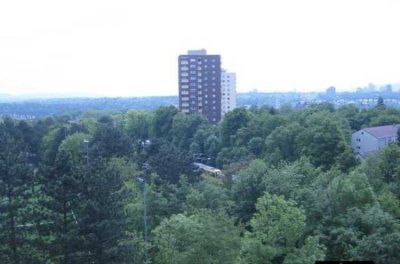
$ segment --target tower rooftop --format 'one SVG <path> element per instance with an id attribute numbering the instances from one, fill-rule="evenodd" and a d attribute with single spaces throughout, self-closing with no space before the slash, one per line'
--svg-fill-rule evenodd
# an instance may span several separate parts
<path id="1" fill-rule="evenodd" d="M 198 50 L 188 50 L 187 55 L 207 55 L 207 53 L 205 49 L 202 49 Z"/>

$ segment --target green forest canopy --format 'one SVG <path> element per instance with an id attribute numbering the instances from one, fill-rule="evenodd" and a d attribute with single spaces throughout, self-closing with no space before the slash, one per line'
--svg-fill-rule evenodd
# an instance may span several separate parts
<path id="1" fill-rule="evenodd" d="M 82 114 L 77 122 L 72 122 L 68 116 L 58 116 L 30 121 L 18 121 L 4 116 L 0 124 L 0 263 L 283 263 L 312 263 L 316 260 L 372 260 L 376 263 L 397 263 L 400 258 L 400 148 L 395 142 L 361 163 L 353 153 L 350 144 L 351 133 L 363 127 L 400 123 L 400 111 L 382 106 L 362 111 L 350 105 L 336 110 L 328 104 L 319 104 L 302 110 L 262 108 L 236 109 L 228 114 L 220 124 L 212 126 L 200 115 L 184 115 L 172 106 L 163 106 L 154 111 L 118 111 Z M 199 160 L 223 170 L 223 177 L 214 177 L 201 172 L 191 164 Z M 148 227 L 147 242 L 143 240 L 144 219 Z M 143 214 L 145 188 L 146 189 L 146 220 Z"/>

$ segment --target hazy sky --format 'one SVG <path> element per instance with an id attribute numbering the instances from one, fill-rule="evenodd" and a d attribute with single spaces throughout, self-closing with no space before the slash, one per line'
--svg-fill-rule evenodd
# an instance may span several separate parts
<path id="1" fill-rule="evenodd" d="M 177 95 L 177 56 L 191 49 L 205 48 L 209 53 L 222 55 L 222 67 L 237 73 L 237 91 L 246 91 L 254 89 L 261 91 L 300 91 L 323 90 L 332 85 L 341 90 L 376 83 L 400 83 L 400 1 L 396 0 L 244 0 L 240 1 L 210 0 L 131 0 L 127 1 L 111 0 L 107 1 L 97 0 L 2 0 L 0 4 L 0 93 L 22 94 L 26 93 L 79 94 L 91 94 L 113 96 Z"/>

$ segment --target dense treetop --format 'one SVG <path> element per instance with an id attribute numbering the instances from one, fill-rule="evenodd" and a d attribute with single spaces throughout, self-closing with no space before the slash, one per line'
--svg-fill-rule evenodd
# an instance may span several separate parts
<path id="1" fill-rule="evenodd" d="M 0 122 L 0 263 L 271 263 L 275 264 L 312 263 L 316 260 L 372 260 L 376 263 L 398 263 L 400 238 L 400 146 L 396 143 L 390 144 L 378 153 L 362 162 L 354 155 L 350 145 L 351 133 L 363 127 L 400 123 L 400 112 L 381 104 L 370 110 L 360 110 L 351 105 L 336 109 L 328 104 L 318 104 L 299 111 L 286 106 L 280 110 L 267 107 L 238 108 L 227 114 L 222 122 L 215 126 L 211 125 L 200 115 L 184 115 L 172 106 L 164 106 L 152 111 L 141 110 L 84 112 L 78 118 L 66 115 L 21 122 L 4 116 Z M 199 162 L 222 169 L 223 174 L 207 174 L 192 163 Z M 147 241 L 144 241 L 144 221 L 147 227 Z"/>

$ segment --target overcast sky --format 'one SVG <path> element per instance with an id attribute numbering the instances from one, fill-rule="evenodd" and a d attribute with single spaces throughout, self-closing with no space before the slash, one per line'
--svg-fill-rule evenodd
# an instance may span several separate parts
<path id="1" fill-rule="evenodd" d="M 400 1 L 394 0 L 259 0 L 226 1 L 222 0 L 111 0 L 107 1 L 97 0 L 5 0 L 0 2 L 0 93 L 23 94 L 29 93 L 76 94 L 118 96 L 177 95 L 177 56 L 191 49 L 206 48 L 209 54 L 221 54 L 223 68 L 237 73 L 237 90 L 241 92 L 256 89 L 260 91 L 296 91 L 324 90 L 331 85 L 340 90 L 365 86 L 369 83 L 400 83 Z"/>

